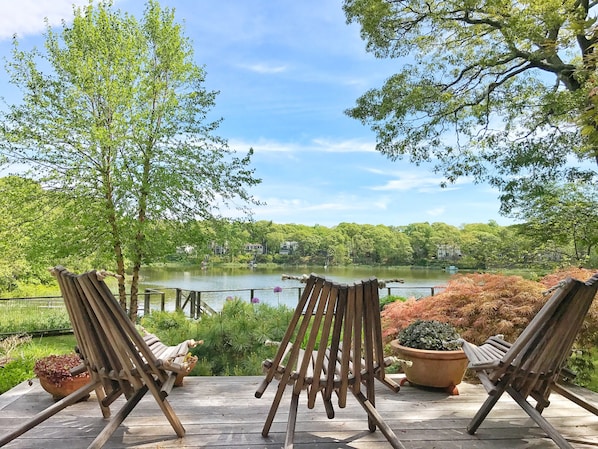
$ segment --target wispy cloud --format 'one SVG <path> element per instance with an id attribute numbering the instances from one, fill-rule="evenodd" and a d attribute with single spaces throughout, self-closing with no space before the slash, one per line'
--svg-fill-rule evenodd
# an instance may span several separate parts
<path id="1" fill-rule="evenodd" d="M 424 168 L 414 166 L 412 170 L 408 171 L 387 170 L 373 167 L 369 167 L 364 170 L 369 173 L 390 179 L 383 184 L 369 188 L 376 191 L 417 191 L 421 193 L 429 193 L 446 192 L 460 190 L 465 186 L 473 184 L 473 178 L 469 177 L 463 177 L 459 179 L 453 184 L 449 184 L 445 187 L 440 186 L 445 180 L 442 176 L 434 175 Z"/>
<path id="2" fill-rule="evenodd" d="M 407 174 L 399 176 L 399 179 L 393 179 L 388 181 L 383 185 L 371 187 L 371 190 L 380 191 L 405 191 L 416 190 L 422 192 L 425 190 L 430 191 L 431 189 L 438 190 L 440 189 L 440 185 L 442 181 L 442 177 L 428 176 L 422 176 L 419 174 Z"/>
<path id="3" fill-rule="evenodd" d="M 258 64 L 240 65 L 240 67 L 256 73 L 263 74 L 276 74 L 281 73 L 287 71 L 288 67 L 285 65 L 272 65 L 264 63 L 256 63 Z"/>
<path id="4" fill-rule="evenodd" d="M 310 152 L 337 153 L 376 153 L 375 146 L 373 142 L 361 139 L 341 139 L 337 140 L 321 138 L 317 138 L 304 142 L 285 142 L 267 139 L 259 139 L 255 141 L 251 141 L 236 139 L 231 139 L 229 142 L 230 147 L 240 149 L 252 147 L 257 152 L 297 152 L 301 153 Z"/>
<path id="5" fill-rule="evenodd" d="M 317 138 L 313 140 L 313 150 L 337 153 L 362 152 L 368 152 L 375 153 L 375 142 L 359 139 L 335 140 Z"/>
<path id="6" fill-rule="evenodd" d="M 88 4 L 88 0 L 54 0 L 50 1 L 28 0 L 21 0 L 17 1 L 8 1 L 2 2 L 2 14 L 0 14 L 0 40 L 4 40 L 12 38 L 15 34 L 20 37 L 31 35 L 40 34 L 45 31 L 45 20 L 47 17 L 48 23 L 52 26 L 59 25 L 63 20 L 70 21 L 73 17 L 73 6 L 83 6 Z"/>

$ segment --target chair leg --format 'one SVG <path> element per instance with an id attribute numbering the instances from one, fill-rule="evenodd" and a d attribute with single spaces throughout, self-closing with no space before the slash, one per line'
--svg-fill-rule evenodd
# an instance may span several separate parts
<path id="1" fill-rule="evenodd" d="M 370 377 L 366 380 L 367 400 L 375 411 L 375 390 L 374 379 Z M 372 418 L 372 414 L 368 413 L 368 427 L 371 432 L 375 432 L 376 428 L 376 421 Z"/>
<path id="2" fill-rule="evenodd" d="M 368 414 L 368 422 L 371 420 L 378 426 L 380 430 L 394 449 L 406 449 L 404 445 L 399 440 L 391 428 L 385 422 L 382 417 L 370 401 L 365 397 L 361 391 L 353 394 Z"/>
<path id="3" fill-rule="evenodd" d="M 573 447 L 530 403 L 517 391 L 510 387 L 506 390 L 509 394 L 522 408 L 547 434 L 557 445 L 561 449 L 573 449 Z"/>
<path id="4" fill-rule="evenodd" d="M 281 381 L 278 386 L 276 394 L 274 398 L 268 415 L 262 430 L 262 436 L 267 437 L 278 408 L 286 387 L 286 383 Z"/>
<path id="5" fill-rule="evenodd" d="M 154 385 L 150 385 L 149 388 L 156 400 L 162 411 L 168 420 L 175 431 L 178 437 L 183 437 L 186 432 L 180 420 L 173 409 L 171 405 L 166 398 L 162 396 L 160 391 Z M 169 378 L 175 380 L 175 375 Z"/>
<path id="6" fill-rule="evenodd" d="M 590 403 L 586 400 L 573 392 L 564 386 L 558 383 L 552 385 L 552 390 L 557 393 L 570 400 L 581 407 L 590 412 L 598 416 L 598 407 Z"/>
<path id="7" fill-rule="evenodd" d="M 321 391 L 324 406 L 326 411 L 327 417 L 328 419 L 332 419 L 335 417 L 335 413 L 334 408 L 332 404 L 331 398 L 327 398 L 324 390 Z"/>
<path id="8" fill-rule="evenodd" d="M 285 441 L 285 449 L 293 449 L 294 443 L 294 435 L 295 431 L 297 414 L 299 398 L 299 394 L 292 393 L 292 395 L 287 426 Z"/>
<path id="9" fill-rule="evenodd" d="M 496 387 L 492 394 L 489 394 L 487 398 L 478 411 L 472 419 L 467 427 L 467 432 L 472 435 L 475 433 L 481 424 L 498 401 L 504 392 L 506 388 L 506 384 L 502 383 L 498 383 Z"/>
<path id="10" fill-rule="evenodd" d="M 88 449 L 101 449 L 110 437 L 139 402 L 148 390 L 148 386 L 144 386 L 133 395 L 129 398 L 125 404 L 109 422 L 88 447 Z"/>
<path id="11" fill-rule="evenodd" d="M 54 415 L 69 406 L 76 403 L 86 396 L 93 390 L 98 387 L 99 383 L 97 382 L 91 382 L 50 406 L 40 412 L 17 429 L 5 435 L 0 438 L 0 447 L 5 445 L 26 432 Z"/>

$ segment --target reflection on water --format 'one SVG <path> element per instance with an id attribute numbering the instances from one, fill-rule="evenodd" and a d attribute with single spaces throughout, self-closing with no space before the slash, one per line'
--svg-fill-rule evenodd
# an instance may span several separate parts
<path id="1" fill-rule="evenodd" d="M 316 273 L 338 282 L 351 282 L 376 276 L 379 280 L 404 279 L 404 284 L 394 283 L 388 285 L 393 295 L 408 297 L 420 297 L 430 295 L 430 288 L 445 285 L 451 274 L 441 270 L 435 270 L 383 267 L 317 267 L 283 268 L 279 267 L 269 268 L 211 268 L 203 269 L 199 267 L 159 267 L 144 268 L 141 272 L 141 289 L 152 288 L 166 292 L 168 309 L 174 308 L 175 289 L 201 291 L 201 299 L 215 309 L 220 310 L 227 297 L 238 297 L 249 302 L 252 296 L 271 305 L 284 304 L 294 308 L 297 302 L 299 290 L 304 285 L 296 280 L 282 280 L 282 274 L 295 275 L 300 276 L 304 274 Z M 274 292 L 274 287 L 282 287 L 282 292 Z M 387 294 L 387 288 L 380 292 L 382 297 Z M 156 307 L 152 298 L 152 308 Z"/>

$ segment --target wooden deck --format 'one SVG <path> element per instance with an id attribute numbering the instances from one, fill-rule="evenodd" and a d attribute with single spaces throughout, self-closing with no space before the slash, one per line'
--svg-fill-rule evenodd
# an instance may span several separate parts
<path id="1" fill-rule="evenodd" d="M 262 399 L 256 399 L 253 394 L 262 377 L 187 377 L 184 386 L 173 390 L 169 398 L 187 431 L 185 438 L 178 439 L 149 393 L 141 402 L 110 439 L 105 448 L 279 448 L 283 445 L 289 400 L 284 398 L 268 439 L 261 436 L 261 429 L 275 390 L 275 382 L 268 388 Z M 407 449 L 449 449 L 464 448 L 487 449 L 520 448 L 553 448 L 557 447 L 509 397 L 502 397 L 474 437 L 465 433 L 466 425 L 486 397 L 482 386 L 463 383 L 459 386 L 460 396 L 450 396 L 440 391 L 420 389 L 406 384 L 397 395 L 378 383 L 377 390 L 377 408 Z M 367 415 L 351 395 L 345 409 L 336 409 L 336 418 L 328 421 L 320 401 L 314 410 L 308 410 L 302 397 L 299 407 L 295 446 L 299 448 L 331 449 L 358 448 L 391 448 L 380 432 L 370 433 L 367 429 Z M 85 448 L 105 425 L 93 394 L 90 400 L 70 407 L 8 444 L 5 448 Z M 543 414 L 562 432 L 575 448 L 598 448 L 598 417 L 557 395 L 553 395 L 551 404 Z M 10 429 L 53 402 L 35 380 L 31 387 L 25 382 L 0 396 L 0 434 Z M 596 394 L 584 391 L 595 399 Z"/>

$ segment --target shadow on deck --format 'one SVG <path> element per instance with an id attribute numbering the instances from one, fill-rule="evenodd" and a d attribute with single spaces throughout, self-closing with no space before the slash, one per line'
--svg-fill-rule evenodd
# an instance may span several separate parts
<path id="1" fill-rule="evenodd" d="M 187 431 L 184 438 L 178 439 L 151 396 L 146 396 L 108 441 L 105 448 L 213 448 L 224 449 L 247 448 L 279 448 L 284 444 L 286 421 L 289 400 L 284 398 L 268 439 L 261 436 L 261 430 L 275 391 L 275 383 L 268 388 L 262 399 L 255 399 L 254 392 L 263 377 L 186 377 L 184 386 L 173 390 L 169 399 Z M 397 395 L 381 385 L 377 386 L 376 407 L 407 449 L 441 449 L 556 448 L 556 446 L 509 397 L 502 398 L 474 436 L 467 434 L 466 426 L 487 395 L 481 386 L 464 383 L 459 386 L 460 396 L 450 396 L 441 391 L 417 388 L 406 384 Z M 346 409 L 336 408 L 336 419 L 328 420 L 319 400 L 314 410 L 308 410 L 303 396 L 300 401 L 295 440 L 295 448 L 332 449 L 358 449 L 391 448 L 379 430 L 371 434 L 367 429 L 367 416 L 355 399 L 349 396 Z M 93 393 L 89 400 L 71 406 L 5 446 L 9 448 L 86 448 L 105 425 Z M 598 448 L 598 418 L 559 395 L 553 395 L 544 415 L 577 448 Z M 26 381 L 0 396 L 0 434 L 13 429 L 21 422 L 51 404 L 52 400 L 35 379 L 30 387 Z M 596 394 L 583 390 L 583 394 L 596 398 Z M 112 410 L 119 410 L 116 403 Z"/>

